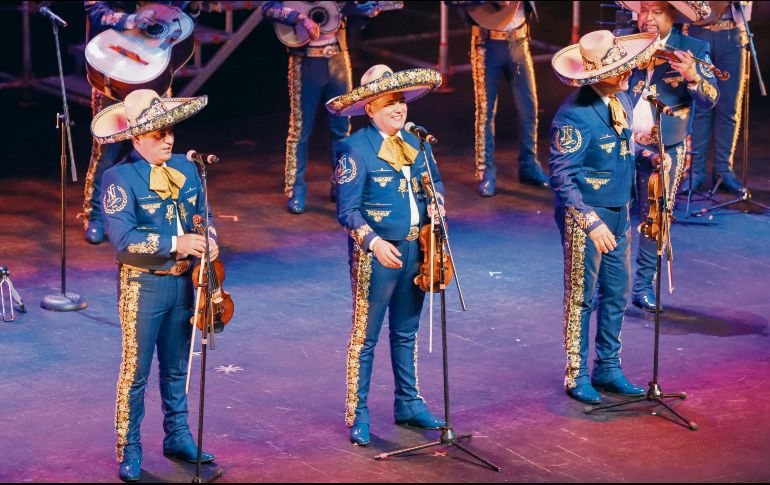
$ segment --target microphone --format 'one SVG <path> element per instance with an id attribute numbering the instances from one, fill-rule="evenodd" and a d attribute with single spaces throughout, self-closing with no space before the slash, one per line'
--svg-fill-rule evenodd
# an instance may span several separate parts
<path id="1" fill-rule="evenodd" d="M 63 27 L 67 27 L 68 23 L 63 19 L 56 14 L 47 7 L 42 6 L 37 10 L 40 14 L 48 18 L 53 22 Z"/>
<path id="2" fill-rule="evenodd" d="M 431 134 L 424 128 L 416 125 L 412 122 L 406 122 L 405 127 L 406 131 L 418 137 L 420 140 L 428 142 L 430 144 L 434 144 L 438 143 L 437 138 Z"/>
<path id="3" fill-rule="evenodd" d="M 193 162 L 204 164 L 214 164 L 219 163 L 220 159 L 216 155 L 197 152 L 196 150 L 189 150 L 186 155 L 187 160 Z"/>
<path id="4" fill-rule="evenodd" d="M 646 96 L 645 100 L 654 105 L 658 110 L 664 114 L 669 116 L 673 115 L 673 111 L 670 107 L 659 100 L 650 94 Z"/>

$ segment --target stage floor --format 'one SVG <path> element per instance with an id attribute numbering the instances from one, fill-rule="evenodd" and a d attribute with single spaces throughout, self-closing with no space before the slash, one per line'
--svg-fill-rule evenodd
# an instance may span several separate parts
<path id="1" fill-rule="evenodd" d="M 178 153 L 193 148 L 218 152 L 225 162 L 211 169 L 209 181 L 227 273 L 224 287 L 232 293 L 237 313 L 210 353 L 204 446 L 226 472 L 221 482 L 413 482 L 618 482 L 769 481 L 770 421 L 770 348 L 768 334 L 770 271 L 770 217 L 754 212 L 720 211 L 712 218 L 686 218 L 680 204 L 673 232 L 675 293 L 664 294 L 659 382 L 665 392 L 687 392 L 688 398 L 673 405 L 700 427 L 693 432 L 648 405 L 590 416 L 563 392 L 563 256 L 549 192 L 518 184 L 516 174 L 516 132 L 510 95 L 502 97 L 498 125 L 499 195 L 488 199 L 477 196 L 473 179 L 473 104 L 469 75 L 456 77 L 457 93 L 430 97 L 410 107 L 411 118 L 429 124 L 443 142 L 435 149 L 446 184 L 452 244 L 469 311 L 461 313 L 455 286 L 448 291 L 449 354 L 453 421 L 457 433 L 474 433 L 469 448 L 503 467 L 501 474 L 486 470 L 457 450 L 436 449 L 382 462 L 372 460 L 378 453 L 435 439 L 436 433 L 398 428 L 392 420 L 392 382 L 386 337 L 378 346 L 370 398 L 373 442 L 367 449 L 351 446 L 344 423 L 345 366 L 351 307 L 346 237 L 336 220 L 334 204 L 328 201 L 328 176 L 323 122 L 313 140 L 308 213 L 298 216 L 287 213 L 282 188 L 286 112 L 229 118 L 222 91 L 212 92 L 211 107 L 176 130 Z M 117 481 L 113 417 L 121 338 L 116 303 L 116 268 L 111 245 L 88 246 L 74 217 L 80 208 L 88 147 L 88 112 L 75 111 L 81 183 L 68 183 L 68 290 L 80 293 L 90 305 L 83 312 L 58 314 L 39 309 L 40 299 L 59 290 L 58 144 L 52 125 L 57 101 L 43 101 L 36 111 L 16 109 L 18 125 L 42 127 L 18 132 L 0 193 L 0 265 L 6 265 L 30 312 L 0 327 L 0 481 Z M 195 469 L 163 458 L 160 401 L 155 368 L 148 387 L 143 434 L 144 482 L 188 481 Z M 645 386 L 652 374 L 654 319 L 631 306 L 623 326 L 623 366 L 629 379 Z M 438 321 L 434 327 L 434 353 L 428 354 L 427 303 L 420 332 L 419 365 L 421 391 L 434 413 L 442 413 L 441 358 Z M 751 189 L 759 201 L 770 202 L 770 144 L 760 136 L 765 123 L 753 126 Z M 540 156 L 547 159 L 548 126 L 556 106 L 569 90 L 556 84 L 545 65 L 538 66 L 542 102 Z M 0 108 L 17 107 L 14 98 L 3 93 Z M 197 383 L 191 395 L 190 410 L 197 410 Z M 697 201 L 694 208 L 708 207 L 711 202 Z"/>

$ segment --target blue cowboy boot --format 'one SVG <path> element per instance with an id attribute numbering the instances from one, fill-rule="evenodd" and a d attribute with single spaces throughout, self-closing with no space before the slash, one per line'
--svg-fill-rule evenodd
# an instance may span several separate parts
<path id="1" fill-rule="evenodd" d="M 609 392 L 626 396 L 643 396 L 646 392 L 645 388 L 630 383 L 622 373 L 610 380 L 605 380 L 606 378 L 600 375 L 597 379 L 596 372 L 592 378 L 592 383 L 595 388 Z"/>
<path id="2" fill-rule="evenodd" d="M 395 424 L 413 428 L 424 429 L 438 429 L 446 426 L 446 422 L 432 415 L 428 410 L 425 410 L 416 415 L 404 420 L 397 420 Z"/>
<path id="3" fill-rule="evenodd" d="M 539 188 L 546 189 L 550 187 L 548 178 L 545 174 L 539 161 L 535 160 L 528 162 L 520 162 L 519 175 L 520 183 L 534 186 Z"/>
<path id="4" fill-rule="evenodd" d="M 354 445 L 363 447 L 368 446 L 371 442 L 369 427 L 369 423 L 360 423 L 356 422 L 350 429 L 350 440 Z"/>
<path id="5" fill-rule="evenodd" d="M 141 475 L 141 458 L 133 457 L 135 458 L 127 458 L 122 461 L 119 466 L 119 479 L 125 482 L 135 482 L 139 480 Z"/>
<path id="6" fill-rule="evenodd" d="M 600 404 L 602 401 L 602 397 L 590 383 L 584 382 L 571 389 L 567 389 L 566 391 L 569 396 L 578 401 L 587 404 Z"/>
<path id="7" fill-rule="evenodd" d="M 495 180 L 490 178 L 485 178 L 479 183 L 478 190 L 479 195 L 486 197 L 491 197 L 495 195 Z"/>

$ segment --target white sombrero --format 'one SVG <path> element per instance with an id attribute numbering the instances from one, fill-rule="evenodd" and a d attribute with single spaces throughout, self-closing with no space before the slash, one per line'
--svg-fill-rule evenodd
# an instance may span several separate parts
<path id="1" fill-rule="evenodd" d="M 420 68 L 405 70 L 394 73 L 387 65 L 374 65 L 361 77 L 361 86 L 345 94 L 333 98 L 326 103 L 326 107 L 329 112 L 342 116 L 352 116 L 365 114 L 365 105 L 377 98 L 390 93 L 400 92 L 404 93 L 405 102 L 410 102 L 432 91 L 440 86 L 442 81 L 440 73 L 432 69 Z"/>
<path id="2" fill-rule="evenodd" d="M 91 124 L 91 131 L 93 136 L 100 144 L 116 142 L 162 129 L 175 124 L 196 114 L 207 105 L 207 96 L 203 96 L 188 98 L 161 98 L 155 91 L 147 89 L 134 90 L 126 96 L 125 101 L 108 107 L 96 114 Z"/>
<path id="3" fill-rule="evenodd" d="M 582 36 L 578 44 L 571 45 L 557 52 L 552 59 L 552 66 L 556 74 L 563 83 L 572 86 L 581 86 L 598 82 L 618 75 L 633 69 L 640 64 L 648 61 L 658 47 L 658 33 L 642 33 L 619 37 L 615 37 L 609 30 L 593 31 Z"/>
<path id="4" fill-rule="evenodd" d="M 676 22 L 684 22 L 688 23 L 697 22 L 707 17 L 711 14 L 711 9 L 708 1 L 669 1 L 668 3 L 677 11 Z M 616 1 L 620 6 L 636 13 L 640 13 L 642 1 Z"/>

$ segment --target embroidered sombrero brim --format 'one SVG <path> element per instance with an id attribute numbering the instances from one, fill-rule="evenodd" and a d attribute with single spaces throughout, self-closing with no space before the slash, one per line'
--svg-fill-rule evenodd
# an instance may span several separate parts
<path id="1" fill-rule="evenodd" d="M 711 9 L 707 1 L 669 1 L 673 8 L 677 11 L 676 22 L 684 22 L 688 23 L 700 21 L 711 14 Z M 623 8 L 639 13 L 641 9 L 641 1 L 615 1 Z"/>
<path id="2" fill-rule="evenodd" d="M 571 45 L 557 52 L 552 59 L 552 66 L 558 78 L 565 84 L 576 87 L 595 83 L 618 75 L 636 68 L 639 64 L 647 62 L 658 48 L 658 33 L 640 33 L 631 35 L 616 37 L 617 41 L 621 44 L 626 54 L 618 60 L 600 68 L 586 71 L 578 44 Z"/>
<path id="3" fill-rule="evenodd" d="M 107 107 L 95 115 L 91 124 L 91 131 L 94 138 L 99 144 L 112 143 L 155 131 L 171 126 L 194 115 L 203 109 L 207 104 L 207 95 L 189 98 L 162 98 L 163 104 L 166 108 L 166 112 L 158 116 L 133 126 L 128 122 L 125 110 L 125 106 L 123 102 Z"/>
<path id="4" fill-rule="evenodd" d="M 329 112 L 341 116 L 353 116 L 365 114 L 365 105 L 377 98 L 386 94 L 400 92 L 404 93 L 405 102 L 411 102 L 439 87 L 442 81 L 440 72 L 432 69 L 418 68 L 395 72 L 389 76 L 385 76 L 365 84 L 345 94 L 333 98 L 326 103 L 326 107 Z"/>

